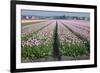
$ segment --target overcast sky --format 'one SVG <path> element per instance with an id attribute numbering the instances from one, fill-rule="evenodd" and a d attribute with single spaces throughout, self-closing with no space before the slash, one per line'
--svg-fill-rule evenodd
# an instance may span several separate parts
<path id="1" fill-rule="evenodd" d="M 39 16 L 60 16 L 64 15 L 69 16 L 77 16 L 81 17 L 82 16 L 86 17 L 90 17 L 90 13 L 76 12 L 68 12 L 54 11 L 47 11 L 33 10 L 21 10 L 21 15 L 26 15 Z"/>

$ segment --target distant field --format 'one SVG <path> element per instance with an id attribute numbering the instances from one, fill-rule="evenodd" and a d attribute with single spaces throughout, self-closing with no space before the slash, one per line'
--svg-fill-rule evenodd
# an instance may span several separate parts
<path id="1" fill-rule="evenodd" d="M 21 21 L 21 25 L 24 26 L 32 24 L 38 23 L 46 21 L 47 20 L 34 20 L 22 19 Z"/>

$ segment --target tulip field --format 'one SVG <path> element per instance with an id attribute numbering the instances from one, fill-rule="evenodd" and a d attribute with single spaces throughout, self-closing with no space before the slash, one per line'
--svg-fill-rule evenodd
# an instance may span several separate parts
<path id="1" fill-rule="evenodd" d="M 32 23 L 28 25 L 27 23 L 22 25 L 21 30 L 21 61 L 24 62 L 40 62 L 53 61 L 57 61 L 78 60 L 85 60 L 90 58 L 90 25 L 89 21 L 81 20 L 43 20 L 43 21 L 34 23 L 30 22 Z"/>

